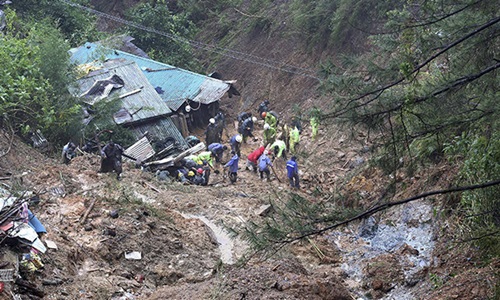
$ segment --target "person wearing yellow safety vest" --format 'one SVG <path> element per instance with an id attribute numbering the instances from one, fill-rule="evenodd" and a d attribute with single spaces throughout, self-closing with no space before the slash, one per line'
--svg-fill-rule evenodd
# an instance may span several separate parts
<path id="1" fill-rule="evenodd" d="M 264 145 L 272 144 L 275 141 L 276 137 L 276 130 L 269 125 L 270 124 L 265 123 L 264 126 L 263 137 L 263 141 Z"/>
<path id="2" fill-rule="evenodd" d="M 200 153 L 199 152 L 198 157 L 197 155 L 198 161 L 202 161 L 204 164 L 205 162 L 213 168 L 213 153 L 210 151 L 204 151 Z"/>
<path id="3" fill-rule="evenodd" d="M 298 128 L 296 127 L 295 127 L 290 131 L 289 140 L 289 145 L 290 153 L 295 154 L 296 152 L 296 148 L 295 150 L 296 145 L 300 142 L 300 133 Z"/>
<path id="4" fill-rule="evenodd" d="M 319 118 L 316 116 L 312 116 L 310 120 L 310 124 L 312 129 L 312 134 L 311 138 L 314 140 L 318 132 L 319 122 Z"/>
<path id="5" fill-rule="evenodd" d="M 269 124 L 272 128 L 276 129 L 277 125 L 277 118 L 272 114 L 268 112 L 264 112 L 263 111 L 262 116 L 264 119 L 265 123 Z"/>
<path id="6" fill-rule="evenodd" d="M 275 158 L 283 157 L 286 161 L 286 145 L 284 141 L 280 140 L 276 140 L 270 147 L 270 150 L 274 151 Z"/>

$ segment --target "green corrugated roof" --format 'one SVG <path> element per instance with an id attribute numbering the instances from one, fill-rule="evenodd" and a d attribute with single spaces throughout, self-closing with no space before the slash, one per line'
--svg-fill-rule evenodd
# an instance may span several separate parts
<path id="1" fill-rule="evenodd" d="M 203 75 L 192 72 L 146 58 L 141 57 L 117 50 L 109 49 L 94 43 L 86 43 L 86 45 L 70 50 L 72 63 L 83 64 L 90 63 L 97 60 L 123 58 L 132 61 L 136 62 L 143 74 L 154 88 L 160 88 L 164 91 L 160 96 L 167 104 L 169 108 L 175 111 L 188 99 L 192 101 L 208 104 L 220 100 L 230 87 L 229 83 Z"/>

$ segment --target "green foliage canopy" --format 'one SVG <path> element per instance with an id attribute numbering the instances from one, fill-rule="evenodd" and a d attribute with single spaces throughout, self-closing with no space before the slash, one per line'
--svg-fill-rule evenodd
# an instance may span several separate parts
<path id="1" fill-rule="evenodd" d="M 3 72 L 0 78 L 0 115 L 4 126 L 12 127 L 16 132 L 27 133 L 35 129 L 40 129 L 49 138 L 67 139 L 71 133 L 70 127 L 74 124 L 79 112 L 79 107 L 68 92 L 66 87 L 71 80 L 72 76 L 68 53 L 69 47 L 59 31 L 46 20 L 39 21 L 35 24 L 20 22 L 13 11 L 8 11 L 9 24 L 6 33 L 0 37 L 0 65 L 2 65 Z"/>
<path id="2" fill-rule="evenodd" d="M 156 1 L 159 3 L 152 4 L 148 2 L 139 4 L 127 12 L 128 18 L 141 25 L 150 28 L 154 28 L 156 32 L 152 32 L 133 27 L 129 28 L 130 33 L 135 39 L 137 46 L 145 50 L 152 59 L 164 62 L 173 65 L 192 70 L 197 68 L 197 61 L 193 58 L 191 45 L 189 41 L 195 34 L 195 26 L 189 19 L 187 14 L 183 12 L 175 14 L 171 12 L 168 6 L 162 1 Z"/>

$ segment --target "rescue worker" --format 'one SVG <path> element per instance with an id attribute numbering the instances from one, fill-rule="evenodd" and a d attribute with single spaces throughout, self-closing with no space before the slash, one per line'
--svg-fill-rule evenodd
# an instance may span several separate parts
<path id="1" fill-rule="evenodd" d="M 271 114 L 276 120 L 276 126 L 275 128 L 277 128 L 277 126 L 278 126 L 280 122 L 280 118 L 278 114 L 279 113 L 274 112 L 276 111 L 271 110 L 267 112 L 266 115 L 269 114 Z"/>
<path id="2" fill-rule="evenodd" d="M 101 149 L 101 167 L 99 171 L 104 173 L 109 172 L 115 171 L 117 175 L 117 179 L 119 179 L 122 172 L 122 154 L 124 150 L 120 144 L 116 144 L 111 140 Z"/>
<path id="3" fill-rule="evenodd" d="M 177 170 L 177 175 L 176 177 L 178 181 L 182 183 L 186 183 L 188 181 L 187 177 L 188 171 L 184 168 L 180 168 L 178 169 Z"/>
<path id="4" fill-rule="evenodd" d="M 300 141 L 300 133 L 298 128 L 296 127 L 294 127 L 290 132 L 289 141 L 289 145 L 290 153 L 292 154 L 296 154 L 296 147 L 297 145 Z"/>
<path id="5" fill-rule="evenodd" d="M 193 155 L 191 155 L 189 156 L 184 158 L 185 163 L 184 164 L 185 168 L 186 168 L 189 170 L 194 170 L 198 168 L 198 163 L 196 162 L 197 160 L 197 156 Z"/>
<path id="6" fill-rule="evenodd" d="M 237 173 L 238 169 L 239 157 L 234 151 L 231 151 L 232 157 L 224 166 L 224 170 L 225 168 L 229 168 L 228 173 L 231 183 L 235 183 L 237 180 Z"/>
<path id="7" fill-rule="evenodd" d="M 262 146 L 252 152 L 247 156 L 247 164 L 246 169 L 249 169 L 250 166 L 252 170 L 255 173 L 257 173 L 257 165 L 259 157 L 264 153 L 266 147 Z"/>
<path id="8" fill-rule="evenodd" d="M 264 145 L 273 144 L 276 138 L 276 130 L 269 125 L 270 124 L 265 123 L 264 126 L 263 137 L 263 141 Z"/>
<path id="9" fill-rule="evenodd" d="M 238 132 L 242 135 L 242 139 L 243 143 L 246 143 L 247 138 L 250 137 L 254 137 L 252 131 L 253 133 L 254 123 L 258 120 L 254 117 L 250 117 L 246 119 L 239 125 Z"/>
<path id="10" fill-rule="evenodd" d="M 298 128 L 300 134 L 302 134 L 302 129 L 301 120 L 300 116 L 296 116 L 294 117 L 293 118 L 293 119 L 291 123 L 291 127 L 294 128 L 292 127 L 297 127 L 297 130 Z"/>
<path id="11" fill-rule="evenodd" d="M 220 141 L 218 129 L 215 123 L 215 119 L 214 118 L 210 118 L 208 127 L 207 128 L 205 132 L 206 136 L 206 145 L 209 145 L 213 143 L 219 143 Z"/>
<path id="12" fill-rule="evenodd" d="M 214 118 L 215 121 L 216 133 L 219 144 L 222 139 L 222 136 L 224 128 L 226 127 L 225 118 L 222 112 L 218 112 Z"/>
<path id="13" fill-rule="evenodd" d="M 196 185 L 203 185 L 205 181 L 205 179 L 203 175 L 203 170 L 202 168 L 198 168 L 195 175 L 194 174 L 193 183 Z"/>
<path id="14" fill-rule="evenodd" d="M 269 111 L 269 107 L 268 107 L 270 103 L 269 100 L 265 99 L 267 100 L 264 100 L 264 101 L 260 103 L 259 107 L 257 108 L 257 112 L 262 116 L 262 113 L 265 112 Z M 264 118 L 264 117 L 261 118 L 265 119 Z"/>
<path id="15" fill-rule="evenodd" d="M 291 149 L 289 147 L 289 143 L 290 127 L 286 124 L 282 124 L 281 131 L 277 138 L 282 140 L 285 141 L 285 142 L 287 149 Z"/>
<path id="16" fill-rule="evenodd" d="M 208 150 L 212 153 L 215 158 L 215 161 L 219 163 L 220 163 L 223 157 L 223 154 L 226 149 L 227 151 L 227 146 L 223 145 L 219 143 L 213 143 L 208 146 Z"/>
<path id="17" fill-rule="evenodd" d="M 191 147 L 193 147 L 201 142 L 196 136 L 191 136 L 193 135 L 186 137 L 185 140 L 187 144 Z"/>
<path id="18" fill-rule="evenodd" d="M 242 112 L 238 114 L 237 119 L 237 120 L 239 123 L 240 124 L 245 120 L 249 118 L 252 118 L 252 114 L 248 112 Z"/>
<path id="19" fill-rule="evenodd" d="M 258 162 L 258 166 L 261 180 L 262 179 L 264 179 L 264 174 L 266 174 L 266 177 L 269 182 L 270 178 L 270 171 L 269 167 L 273 165 L 272 164 L 271 160 L 268 156 L 269 151 L 264 151 L 264 153 L 259 157 Z"/>
<path id="20" fill-rule="evenodd" d="M 310 120 L 310 122 L 312 133 L 311 139 L 314 140 L 318 132 L 319 122 L 319 118 L 316 116 L 312 116 Z"/>
<path id="21" fill-rule="evenodd" d="M 265 123 L 270 124 L 268 125 L 276 130 L 277 122 L 277 120 L 275 116 L 270 113 L 264 112 L 262 114 L 262 118 L 264 119 Z"/>
<path id="22" fill-rule="evenodd" d="M 233 151 L 239 156 L 241 155 L 240 150 L 241 143 L 242 141 L 242 136 L 239 134 L 235 134 L 237 135 L 232 136 L 230 140 L 231 150 Z"/>
<path id="23" fill-rule="evenodd" d="M 213 153 L 210 151 L 204 151 L 200 153 L 199 153 L 197 157 L 197 162 L 201 161 L 203 165 L 207 164 L 211 167 L 213 168 Z"/>
<path id="24" fill-rule="evenodd" d="M 290 160 L 288 160 L 286 164 L 287 174 L 289 181 L 291 187 L 294 188 L 298 189 L 300 188 L 299 181 L 298 167 L 295 156 L 292 156 Z"/>
<path id="25" fill-rule="evenodd" d="M 71 160 L 75 157 L 76 157 L 76 151 L 75 153 L 76 147 L 76 146 L 73 142 L 69 142 L 63 147 L 62 154 L 62 163 L 67 164 L 69 164 Z"/>
<path id="26" fill-rule="evenodd" d="M 186 177 L 187 179 L 190 183 L 194 183 L 193 182 L 195 176 L 195 172 L 191 170 L 189 171 L 188 172 Z"/>
<path id="27" fill-rule="evenodd" d="M 270 148 L 274 153 L 275 158 L 283 157 L 286 161 L 286 145 L 284 141 L 280 140 L 276 140 L 270 147 Z"/>

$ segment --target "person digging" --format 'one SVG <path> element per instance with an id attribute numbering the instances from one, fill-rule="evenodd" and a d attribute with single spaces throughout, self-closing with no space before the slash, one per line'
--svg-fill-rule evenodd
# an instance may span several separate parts
<path id="1" fill-rule="evenodd" d="M 111 140 L 101 149 L 101 166 L 99 172 L 101 173 L 116 172 L 116 176 L 119 181 L 122 171 L 122 155 L 124 150 L 120 144 L 116 144 Z"/>

